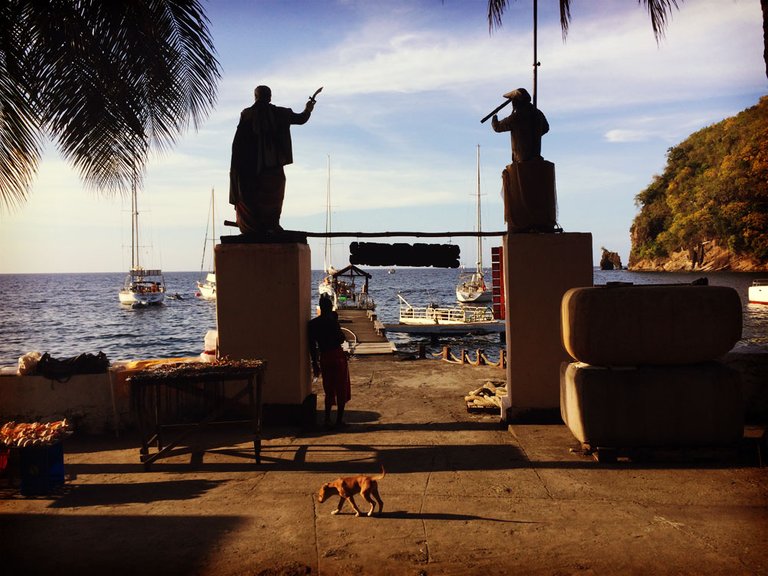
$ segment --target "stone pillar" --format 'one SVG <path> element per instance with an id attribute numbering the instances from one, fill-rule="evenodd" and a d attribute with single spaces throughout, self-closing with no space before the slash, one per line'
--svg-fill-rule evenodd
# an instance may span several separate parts
<path id="1" fill-rule="evenodd" d="M 303 404 L 306 411 L 312 388 L 310 376 L 311 372 L 307 340 L 307 326 L 311 311 L 311 270 L 309 245 L 300 243 L 223 243 L 215 247 L 215 265 L 217 288 L 217 321 L 220 357 L 235 359 L 262 359 L 267 361 L 263 399 L 264 405 L 283 405 L 297 407 L 296 415 L 302 419 L 306 416 L 299 407 Z"/>
<path id="2" fill-rule="evenodd" d="M 510 234 L 504 238 L 505 301 L 506 311 L 507 385 L 511 400 L 510 418 L 515 419 L 533 411 L 559 409 L 559 395 L 560 363 L 572 361 L 561 343 L 561 299 L 569 288 L 593 286 L 592 238 L 590 233 Z"/>

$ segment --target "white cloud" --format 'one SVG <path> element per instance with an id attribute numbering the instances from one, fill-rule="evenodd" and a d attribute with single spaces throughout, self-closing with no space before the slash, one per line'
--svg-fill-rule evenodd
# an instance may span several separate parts
<path id="1" fill-rule="evenodd" d="M 646 141 L 650 138 L 650 134 L 646 132 L 638 130 L 631 130 L 613 129 L 605 133 L 605 139 L 609 142 L 617 143 L 628 142 L 639 142 Z"/>

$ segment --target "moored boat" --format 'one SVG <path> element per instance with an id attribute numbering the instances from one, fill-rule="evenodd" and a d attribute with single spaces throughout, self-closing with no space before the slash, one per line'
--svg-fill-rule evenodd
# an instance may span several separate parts
<path id="1" fill-rule="evenodd" d="M 204 281 L 196 281 L 197 289 L 196 296 L 206 300 L 216 300 L 216 276 L 213 270 L 213 264 L 211 264 L 207 273 Z M 206 248 L 210 239 L 211 244 L 210 257 L 212 262 L 215 245 L 215 216 L 214 191 L 212 188 L 211 193 L 211 204 L 210 208 L 211 218 L 211 235 L 209 239 L 207 229 L 206 236 L 204 244 L 203 255 L 201 266 L 201 273 L 205 264 L 206 256 Z"/>
<path id="2" fill-rule="evenodd" d="M 138 213 L 136 179 L 134 178 L 131 194 L 131 267 L 118 296 L 120 304 L 138 307 L 163 304 L 166 289 L 164 278 L 160 269 L 146 269 L 141 266 L 139 260 L 139 234 Z"/>
<path id="3" fill-rule="evenodd" d="M 499 333 L 504 331 L 505 327 L 504 322 L 495 319 L 491 307 L 487 306 L 460 305 L 454 306 L 439 306 L 432 304 L 421 307 L 412 306 L 402 295 L 398 294 L 400 302 L 398 324 L 389 324 L 385 326 L 386 331 L 422 334 L 468 334 Z"/>
<path id="4" fill-rule="evenodd" d="M 466 303 L 479 302 L 490 302 L 492 299 L 492 293 L 486 285 L 483 273 L 482 250 L 481 221 L 480 176 L 480 165 L 479 144 L 477 150 L 477 177 L 476 198 L 477 230 L 478 234 L 477 239 L 477 259 L 475 272 L 470 274 L 465 272 L 460 274 L 458 283 L 456 287 L 456 298 L 458 302 Z"/>
<path id="5" fill-rule="evenodd" d="M 768 279 L 758 279 L 753 281 L 752 285 L 748 289 L 748 299 L 749 303 L 768 304 Z"/>
<path id="6" fill-rule="evenodd" d="M 214 272 L 208 272 L 204 282 L 197 281 L 197 296 L 205 300 L 216 300 L 216 276 Z"/>
<path id="7" fill-rule="evenodd" d="M 123 287 L 119 292 L 119 299 L 120 303 L 125 305 L 140 306 L 157 305 L 163 303 L 165 295 L 165 283 L 161 270 L 157 269 L 145 269 L 141 267 L 133 267 L 127 276 Z"/>

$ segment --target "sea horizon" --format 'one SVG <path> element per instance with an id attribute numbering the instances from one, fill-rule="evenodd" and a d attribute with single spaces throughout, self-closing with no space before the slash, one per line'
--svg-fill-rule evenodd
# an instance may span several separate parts
<path id="1" fill-rule="evenodd" d="M 203 350 L 206 331 L 216 329 L 216 303 L 195 298 L 196 281 L 204 278 L 205 271 L 166 271 L 165 276 L 167 295 L 164 305 L 145 309 L 134 309 L 119 304 L 117 296 L 126 272 L 108 272 L 0 273 L 0 287 L 5 297 L 3 322 L 0 326 L 0 366 L 15 366 L 23 354 L 36 351 L 60 358 L 103 351 L 111 361 L 154 358 L 197 357 Z M 399 314 L 398 292 L 414 306 L 436 305 L 456 305 L 455 286 L 461 269 L 395 267 L 395 273 L 389 273 L 389 267 L 358 267 L 372 274 L 368 291 L 376 302 L 376 313 L 383 323 L 397 323 Z M 666 283 L 688 283 L 706 276 L 710 284 L 729 286 L 737 290 L 743 305 L 743 337 L 738 346 L 753 346 L 768 352 L 768 305 L 748 304 L 747 287 L 761 274 L 742 272 L 637 272 L 625 270 L 603 271 L 596 267 L 593 276 L 595 286 L 614 281 L 641 284 Z M 481 349 L 494 359 L 505 345 L 503 338 L 496 335 L 445 338 L 435 342 L 426 337 L 389 333 L 388 338 L 403 352 L 415 351 L 420 344 L 426 345 L 428 353 L 437 354 L 446 345 L 456 351 Z M 311 273 L 312 295 L 310 305 L 312 312 L 317 299 L 317 286 L 326 273 L 315 268 Z"/>

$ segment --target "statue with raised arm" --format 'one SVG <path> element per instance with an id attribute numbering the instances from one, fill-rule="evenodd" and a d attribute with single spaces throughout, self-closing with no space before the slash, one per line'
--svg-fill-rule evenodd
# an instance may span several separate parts
<path id="1" fill-rule="evenodd" d="M 279 223 L 282 210 L 286 181 L 284 166 L 293 162 L 290 125 L 307 123 L 315 104 L 315 97 L 319 90 L 309 100 L 300 114 L 288 108 L 272 105 L 270 87 L 256 86 L 254 104 L 242 111 L 232 146 L 229 202 L 235 206 L 237 224 L 242 234 L 275 235 L 283 231 Z"/>
<path id="2" fill-rule="evenodd" d="M 508 225 L 508 231 L 514 233 L 534 233 L 562 231 L 556 222 L 557 210 L 554 164 L 543 159 L 541 152 L 541 137 L 549 131 L 549 125 L 544 114 L 533 105 L 529 92 L 522 87 L 503 95 L 508 99 L 488 116 L 493 115 L 492 127 L 495 132 L 510 132 L 512 144 L 512 163 L 504 169 L 502 176 L 505 205 L 505 220 Z M 507 117 L 500 121 L 495 113 L 508 103 L 512 103 L 514 111 Z"/>
<path id="3" fill-rule="evenodd" d="M 510 132 L 512 141 L 512 154 L 513 162 L 523 162 L 533 160 L 542 160 L 541 151 L 541 137 L 549 131 L 549 125 L 543 113 L 533 106 L 530 95 L 526 89 L 520 88 L 503 95 L 513 104 L 513 111 L 509 116 L 500 121 L 495 114 L 492 119 L 492 127 L 495 132 Z"/>

